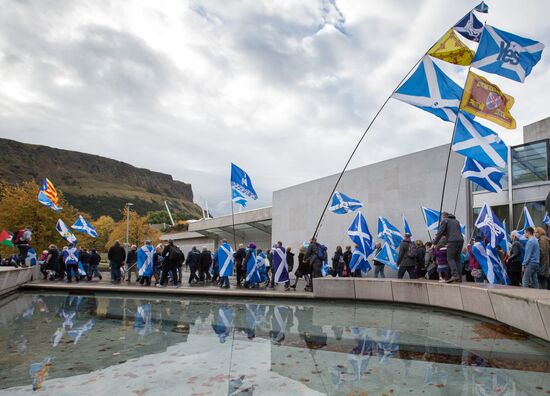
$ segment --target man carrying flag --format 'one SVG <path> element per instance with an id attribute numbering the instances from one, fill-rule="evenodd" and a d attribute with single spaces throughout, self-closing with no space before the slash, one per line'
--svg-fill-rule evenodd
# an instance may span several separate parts
<path id="1" fill-rule="evenodd" d="M 252 288 L 256 287 L 261 281 L 256 254 L 256 246 L 254 243 L 250 243 L 248 247 L 247 256 L 246 254 L 245 260 L 246 270 L 245 287 Z"/>
<path id="2" fill-rule="evenodd" d="M 445 237 L 447 241 L 447 261 L 451 271 L 451 277 L 446 281 L 447 283 L 456 282 L 462 282 L 462 268 L 460 256 L 464 242 L 460 223 L 453 214 L 445 212 L 442 215 L 442 220 L 440 224 L 438 232 L 433 242 L 434 246 L 438 244 L 442 237 Z"/>
<path id="3" fill-rule="evenodd" d="M 272 249 L 273 257 L 273 282 L 279 284 L 285 283 L 285 291 L 288 291 L 290 286 L 289 279 L 288 265 L 287 260 L 285 248 L 283 247 L 282 242 L 279 241 Z"/>
<path id="4" fill-rule="evenodd" d="M 151 284 L 151 279 L 153 272 L 153 257 L 155 253 L 155 248 L 152 246 L 151 241 L 147 240 L 143 246 L 137 250 L 137 259 L 138 273 L 140 280 L 140 284 L 150 286 Z"/>
<path id="5" fill-rule="evenodd" d="M 218 263 L 220 267 L 220 288 L 230 288 L 229 277 L 233 274 L 234 258 L 234 254 L 232 249 L 227 240 L 223 239 L 220 246 L 217 250 L 214 258 Z"/>
<path id="6" fill-rule="evenodd" d="M 65 263 L 66 270 L 67 276 L 67 280 L 69 283 L 72 282 L 72 277 L 74 273 L 76 283 L 80 282 L 79 281 L 79 270 L 78 266 L 79 260 L 79 253 L 76 247 L 73 243 L 69 243 L 68 248 L 62 252 L 62 257 Z"/>

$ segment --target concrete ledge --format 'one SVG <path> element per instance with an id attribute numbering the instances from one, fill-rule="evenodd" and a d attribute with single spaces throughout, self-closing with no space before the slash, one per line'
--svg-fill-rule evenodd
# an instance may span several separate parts
<path id="1" fill-rule="evenodd" d="M 23 284 L 32 280 L 36 276 L 37 266 L 33 267 L 20 268 L 8 267 L 0 267 L 0 296 L 7 294 L 19 288 Z"/>
<path id="2" fill-rule="evenodd" d="M 356 299 L 354 278 L 315 278 L 313 282 L 314 288 L 313 296 L 319 298 L 338 299 Z"/>
<path id="3" fill-rule="evenodd" d="M 464 310 L 461 294 L 461 289 L 460 285 L 456 284 L 430 283 L 426 283 L 429 301 L 430 305 L 457 310 Z"/>
<path id="4" fill-rule="evenodd" d="M 356 299 L 361 300 L 393 301 L 392 285 L 391 282 L 384 281 L 383 279 L 363 278 L 354 278 Z"/>
<path id="5" fill-rule="evenodd" d="M 430 305 L 427 288 L 427 282 L 423 281 L 409 280 L 402 280 L 390 279 L 393 296 L 393 301 L 396 302 L 410 303 L 422 305 Z"/>
<path id="6" fill-rule="evenodd" d="M 486 287 L 474 286 L 474 284 L 463 283 L 460 287 L 461 297 L 464 311 L 475 314 L 487 317 L 493 319 L 497 319 L 489 296 L 489 291 Z"/>

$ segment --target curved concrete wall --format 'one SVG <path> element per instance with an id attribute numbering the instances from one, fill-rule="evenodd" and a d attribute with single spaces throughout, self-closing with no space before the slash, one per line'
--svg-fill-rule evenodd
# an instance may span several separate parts
<path id="1" fill-rule="evenodd" d="M 546 340 L 550 342 L 550 291 L 497 285 L 484 285 L 471 283 L 451 284 L 419 280 L 375 279 L 369 278 L 317 278 L 314 284 L 314 294 L 315 298 L 384 301 L 402 303 L 408 303 L 440 307 L 480 315 L 509 325 Z"/>
<path id="2" fill-rule="evenodd" d="M 11 292 L 19 288 L 19 286 L 36 278 L 36 274 L 38 270 L 38 265 L 33 267 L 27 268 L 0 267 L 0 296 Z"/>

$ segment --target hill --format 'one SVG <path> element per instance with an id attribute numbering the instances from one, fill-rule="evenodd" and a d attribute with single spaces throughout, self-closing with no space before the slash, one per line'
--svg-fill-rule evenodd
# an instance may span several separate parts
<path id="1" fill-rule="evenodd" d="M 202 212 L 200 207 L 193 203 L 193 193 L 191 184 L 174 180 L 170 175 L 135 167 L 126 163 L 95 155 L 37 145 L 33 145 L 0 138 L 2 157 L 0 164 L 0 179 L 9 183 L 18 183 L 31 179 L 40 184 L 44 177 L 48 177 L 71 205 L 90 214 L 95 218 L 101 215 L 108 215 L 120 220 L 122 209 L 127 201 L 135 205 L 131 208 L 141 214 L 158 210 L 164 210 L 164 199 L 169 203 L 171 211 L 179 213 L 185 218 L 199 218 Z"/>

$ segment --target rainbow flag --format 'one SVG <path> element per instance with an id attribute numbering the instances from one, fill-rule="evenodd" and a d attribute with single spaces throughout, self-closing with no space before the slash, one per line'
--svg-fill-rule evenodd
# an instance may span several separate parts
<path id="1" fill-rule="evenodd" d="M 59 201 L 58 193 L 52 183 L 49 179 L 45 178 L 42 186 L 39 192 L 38 197 L 38 201 L 43 204 L 51 208 L 57 212 L 63 208 L 58 207 Z"/>
<path id="2" fill-rule="evenodd" d="M 14 245 L 12 241 L 12 237 L 7 231 L 3 230 L 0 233 L 0 244 L 13 247 Z"/>

